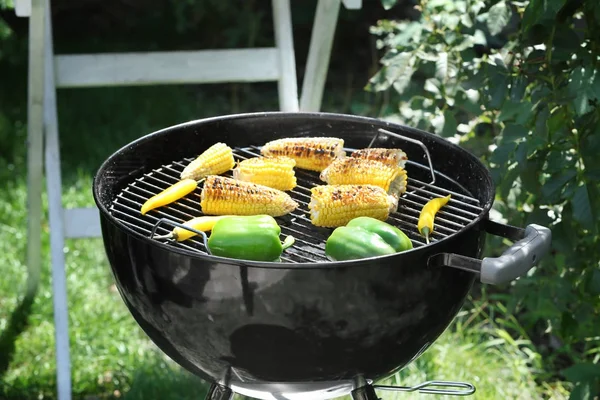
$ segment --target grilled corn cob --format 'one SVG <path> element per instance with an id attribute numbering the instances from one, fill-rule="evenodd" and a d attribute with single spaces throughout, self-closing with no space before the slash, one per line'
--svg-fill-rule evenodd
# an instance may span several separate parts
<path id="1" fill-rule="evenodd" d="M 329 184 L 371 184 L 381 187 L 389 193 L 393 192 L 400 195 L 399 191 L 405 188 L 406 173 L 403 169 L 396 166 L 392 166 L 376 161 L 368 159 L 349 157 L 335 160 L 325 169 L 320 173 L 320 179 Z"/>
<path id="2" fill-rule="evenodd" d="M 262 156 L 286 156 L 295 160 L 298 168 L 320 172 L 331 163 L 334 159 L 346 156 L 343 147 L 344 143 L 343 139 L 328 137 L 305 137 L 301 138 L 286 138 L 274 140 L 267 143 L 262 147 L 261 152 Z"/>
<path id="3" fill-rule="evenodd" d="M 400 149 L 378 148 L 366 148 L 357 150 L 351 153 L 350 157 L 364 159 L 372 160 L 381 162 L 392 167 L 397 167 L 404 168 L 407 160 L 407 156 L 405 152 Z"/>
<path id="4" fill-rule="evenodd" d="M 252 215 L 265 214 L 275 217 L 284 215 L 289 213 L 296 209 L 298 205 L 288 194 L 282 191 L 253 183 L 241 181 L 226 177 L 214 175 L 211 175 L 206 178 L 201 194 L 201 207 L 204 214 L 211 215 Z"/>
<path id="5" fill-rule="evenodd" d="M 402 168 L 398 168 L 398 174 L 395 179 L 391 182 L 390 187 L 388 193 L 392 194 L 398 197 L 405 193 L 407 186 L 407 175 L 406 171 Z"/>
<path id="6" fill-rule="evenodd" d="M 260 157 L 250 158 L 240 162 L 233 171 L 233 178 L 237 180 L 249 182 L 266 186 L 280 190 L 291 190 L 296 186 L 297 182 L 295 175 L 294 167 L 296 164 L 295 160 L 290 158 L 289 157 Z"/>
<path id="7" fill-rule="evenodd" d="M 210 147 L 184 168 L 180 175 L 181 179 L 191 178 L 192 179 L 199 180 L 209 175 L 216 175 L 221 174 L 233 168 L 235 164 L 233 156 L 232 149 L 224 143 L 218 142 Z"/>
<path id="8" fill-rule="evenodd" d="M 384 221 L 387 219 L 390 213 L 396 210 L 398 203 L 397 197 L 387 194 L 383 188 L 373 185 L 321 185 L 311 188 L 311 200 L 308 206 L 309 208 L 311 221 L 313 225 L 323 227 L 336 227 L 345 225 L 351 220 L 360 216 L 367 216 Z"/>

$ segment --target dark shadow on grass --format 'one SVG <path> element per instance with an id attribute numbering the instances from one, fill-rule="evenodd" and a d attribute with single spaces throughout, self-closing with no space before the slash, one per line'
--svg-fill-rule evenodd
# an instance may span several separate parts
<path id="1" fill-rule="evenodd" d="M 7 327 L 0 335 L 0 378 L 1 380 L 8 369 L 16 348 L 15 343 L 20 334 L 27 328 L 29 315 L 30 315 L 35 296 L 26 296 L 11 314 Z"/>

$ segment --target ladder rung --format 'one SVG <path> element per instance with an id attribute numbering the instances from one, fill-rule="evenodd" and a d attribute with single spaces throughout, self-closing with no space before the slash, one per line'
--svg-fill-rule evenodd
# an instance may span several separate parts
<path id="1" fill-rule="evenodd" d="M 276 81 L 280 75 L 277 48 L 250 48 L 242 49 L 187 51 L 135 53 L 114 53 L 71 55 L 55 55 L 56 87 L 82 87 L 168 84 Z"/>

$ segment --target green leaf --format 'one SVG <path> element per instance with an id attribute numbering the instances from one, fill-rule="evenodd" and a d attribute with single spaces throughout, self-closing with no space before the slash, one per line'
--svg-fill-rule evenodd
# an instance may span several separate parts
<path id="1" fill-rule="evenodd" d="M 505 27 L 508 23 L 511 17 L 512 13 L 509 5 L 503 0 L 491 6 L 488 15 L 487 21 L 487 26 L 492 36 L 494 36 L 500 33 Z"/>
<path id="2" fill-rule="evenodd" d="M 452 5 L 452 1 L 450 0 L 431 0 L 427 2 L 427 8 L 432 9 L 443 7 L 445 8 L 447 7 L 451 7 Z"/>
<path id="3" fill-rule="evenodd" d="M 556 137 L 555 133 L 562 129 L 566 128 L 567 121 L 567 117 L 564 108 L 559 108 L 555 111 L 554 111 L 546 121 L 546 126 L 548 130 L 553 137 Z"/>
<path id="4" fill-rule="evenodd" d="M 560 252 L 568 255 L 572 255 L 577 244 L 576 241 L 577 240 L 573 234 L 572 229 L 572 224 L 564 219 L 561 222 L 553 226 L 552 231 L 552 244 L 555 249 Z"/>
<path id="5" fill-rule="evenodd" d="M 483 46 L 487 46 L 487 39 L 484 32 L 478 29 L 474 32 L 473 36 L 475 44 L 481 45 Z"/>
<path id="6" fill-rule="evenodd" d="M 457 27 L 460 22 L 460 16 L 456 14 L 452 13 L 453 14 L 447 13 L 443 13 L 441 16 L 441 25 L 443 26 L 450 31 L 454 31 Z"/>
<path id="7" fill-rule="evenodd" d="M 395 4 L 399 1 L 397 0 L 381 0 L 382 5 L 385 10 L 388 10 L 395 6 Z"/>
<path id="8" fill-rule="evenodd" d="M 445 121 L 444 114 L 439 112 L 441 110 L 437 109 L 436 108 L 436 112 L 433 116 L 429 121 L 434 129 L 435 134 L 440 134 L 442 131 L 445 124 Z"/>
<path id="9" fill-rule="evenodd" d="M 566 369 L 561 371 L 563 376 L 569 381 L 574 383 L 579 382 L 590 381 L 594 379 L 600 378 L 600 364 L 596 364 L 588 362 L 586 363 L 579 363 L 572 366 Z"/>
<path id="10" fill-rule="evenodd" d="M 568 88 L 571 95 L 574 96 L 573 106 L 577 113 L 580 116 L 588 112 L 594 110 L 590 102 L 600 100 L 600 73 L 592 67 L 580 66 L 572 71 L 569 78 Z"/>
<path id="11" fill-rule="evenodd" d="M 490 161 L 500 167 L 505 169 L 508 161 L 515 148 L 515 143 L 503 143 L 496 148 L 491 154 Z"/>
<path id="12" fill-rule="evenodd" d="M 577 176 L 577 171 L 574 169 L 567 169 L 555 175 L 550 177 L 542 187 L 542 193 L 546 201 L 551 203 L 555 203 L 559 201 L 561 192 L 563 188 L 566 184 Z"/>
<path id="13" fill-rule="evenodd" d="M 578 324 L 571 313 L 567 311 L 562 313 L 561 320 L 561 327 L 560 325 L 561 336 L 564 338 L 570 338 L 574 335 L 577 330 Z"/>
<path id="14" fill-rule="evenodd" d="M 506 97 L 506 93 L 508 89 L 508 78 L 505 76 L 498 76 L 498 78 L 491 82 L 490 86 L 492 86 L 490 95 L 491 97 L 490 101 L 490 105 L 493 109 L 499 109 Z"/>
<path id="15" fill-rule="evenodd" d="M 545 139 L 539 136 L 535 135 L 530 135 L 527 139 L 526 143 L 527 149 L 527 157 L 531 157 L 532 156 L 538 151 L 546 147 L 548 143 Z"/>
<path id="16" fill-rule="evenodd" d="M 592 390 L 591 386 L 592 386 L 591 382 L 584 382 L 575 386 L 572 392 L 570 393 L 569 400 L 593 400 L 592 395 Z"/>
<path id="17" fill-rule="evenodd" d="M 584 227 L 591 229 L 594 227 L 594 218 L 591 205 L 587 185 L 583 184 L 576 188 L 571 202 L 573 209 L 573 215 L 574 219 L 580 223 Z"/>
<path id="18" fill-rule="evenodd" d="M 457 128 L 458 124 L 454 114 L 451 110 L 447 109 L 444 112 L 444 126 L 441 132 L 441 136 L 446 137 L 454 136 L 457 132 Z"/>
<path id="19" fill-rule="evenodd" d="M 380 70 L 373 76 L 369 80 L 367 84 L 364 89 L 370 92 L 378 92 L 387 90 L 391 86 L 391 82 L 386 79 L 386 66 Z"/>
<path id="20" fill-rule="evenodd" d="M 524 11 L 522 22 L 522 28 L 524 32 L 526 32 L 531 29 L 534 25 L 544 23 L 544 22 L 551 23 L 554 21 L 556 15 L 565 3 L 568 0 L 531 0 Z"/>
<path id="21" fill-rule="evenodd" d="M 390 83 L 392 83 L 396 91 L 400 94 L 402 94 L 409 84 L 415 71 L 415 57 L 409 52 L 403 52 L 405 53 L 400 53 L 388 61 L 389 64 L 386 70 L 386 80 Z"/>
<path id="22" fill-rule="evenodd" d="M 589 286 L 588 290 L 590 291 L 592 295 L 596 295 L 594 296 L 600 295 L 600 270 L 596 269 L 592 272 L 591 280 L 590 278 Z"/>
<path id="23" fill-rule="evenodd" d="M 435 76 L 442 81 L 443 81 L 447 78 L 448 72 L 448 53 L 446 52 L 442 52 L 438 54 L 438 58 L 436 62 L 436 72 Z"/>
<path id="24" fill-rule="evenodd" d="M 553 149 L 548 155 L 546 160 L 547 162 L 547 166 L 545 172 L 552 174 L 563 171 L 568 163 L 566 158 L 566 154 L 558 149 Z"/>
<path id="25" fill-rule="evenodd" d="M 495 57 L 493 65 L 491 62 L 486 64 L 485 68 L 489 81 L 490 106 L 494 109 L 498 109 L 506 98 L 506 94 L 508 90 L 510 79 L 507 74 L 505 66 L 499 57 Z M 478 90 L 482 88 L 474 88 Z"/>
<path id="26" fill-rule="evenodd" d="M 531 115 L 533 110 L 532 104 L 528 101 L 524 101 L 518 102 L 510 100 L 506 100 L 502 106 L 500 113 L 498 117 L 498 121 L 503 121 L 512 120 L 519 124 L 525 124 Z"/>
<path id="27" fill-rule="evenodd" d="M 516 149 L 514 155 L 514 159 L 519 165 L 520 166 L 525 167 L 526 163 L 527 151 L 527 146 L 526 142 L 520 142 L 516 147 Z"/>
<path id="28" fill-rule="evenodd" d="M 519 75 L 512 80 L 511 84 L 510 95 L 510 99 L 517 102 L 522 100 L 523 97 L 528 84 L 527 80 L 523 75 Z"/>
<path id="29" fill-rule="evenodd" d="M 501 135 L 500 139 L 501 143 L 514 143 L 520 140 L 528 137 L 529 130 L 525 126 L 511 123 L 507 123 L 503 129 Z"/>
<path id="30" fill-rule="evenodd" d="M 437 53 L 430 53 L 422 49 L 418 49 L 415 53 L 416 56 L 424 61 L 435 62 L 438 60 Z"/>
<path id="31" fill-rule="evenodd" d="M 473 26 L 473 21 L 468 13 L 462 13 L 460 17 L 461 22 L 465 27 L 470 28 Z"/>
<path id="32" fill-rule="evenodd" d="M 457 93 L 455 97 L 455 102 L 456 106 L 461 108 L 465 111 L 474 115 L 481 115 L 480 101 L 479 103 L 480 93 L 474 90 L 470 90 L 467 92 L 461 88 L 458 88 Z"/>
<path id="33" fill-rule="evenodd" d="M 393 48 L 407 46 L 411 43 L 420 43 L 423 27 L 421 23 L 413 21 L 407 25 L 391 39 L 388 46 Z"/>
<path id="34" fill-rule="evenodd" d="M 441 95 L 441 83 L 438 79 L 434 78 L 430 78 L 425 81 L 424 88 L 424 90 L 434 94 L 435 95 Z"/>

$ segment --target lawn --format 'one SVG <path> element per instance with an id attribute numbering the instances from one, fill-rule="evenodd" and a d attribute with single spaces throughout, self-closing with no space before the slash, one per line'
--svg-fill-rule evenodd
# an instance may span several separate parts
<path id="1" fill-rule="evenodd" d="M 206 384 L 183 370 L 162 355 L 134 322 L 115 289 L 100 239 L 67 240 L 65 245 L 73 387 L 74 397 L 84 399 L 124 398 L 129 400 L 154 398 L 165 400 L 202 398 L 206 390 Z M 1 161 L 0 214 L 0 299 L 0 397 L 11 400 L 55 397 L 54 338 L 49 256 L 49 231 L 46 217 L 40 227 L 43 239 L 43 272 L 40 286 L 32 303 L 23 302 L 26 282 L 26 194 L 25 146 L 26 132 L 25 93 L 15 93 L 11 96 L 2 96 L 3 106 L 0 116 Z M 206 116 L 276 108 L 275 84 L 235 86 L 237 103 L 232 102 L 232 85 L 209 85 L 189 88 L 175 87 L 96 89 L 59 92 L 59 112 L 63 166 L 64 206 L 92 206 L 91 183 L 94 171 L 105 157 L 120 146 L 137 137 L 169 125 Z M 388 381 L 409 386 L 429 379 L 462 380 L 475 384 L 478 391 L 475 398 L 488 399 L 520 398 L 529 399 L 540 398 L 540 390 L 534 383 L 534 369 L 539 367 L 539 357 L 526 342 L 495 326 L 489 314 L 492 307 L 479 299 L 468 303 L 453 325 L 428 351 L 409 367 Z M 380 100 L 358 91 L 351 97 L 333 94 L 327 97 L 323 110 L 375 115 Z M 431 395 L 384 393 L 384 398 L 431 398 Z M 554 398 L 563 398 L 557 390 Z"/>

